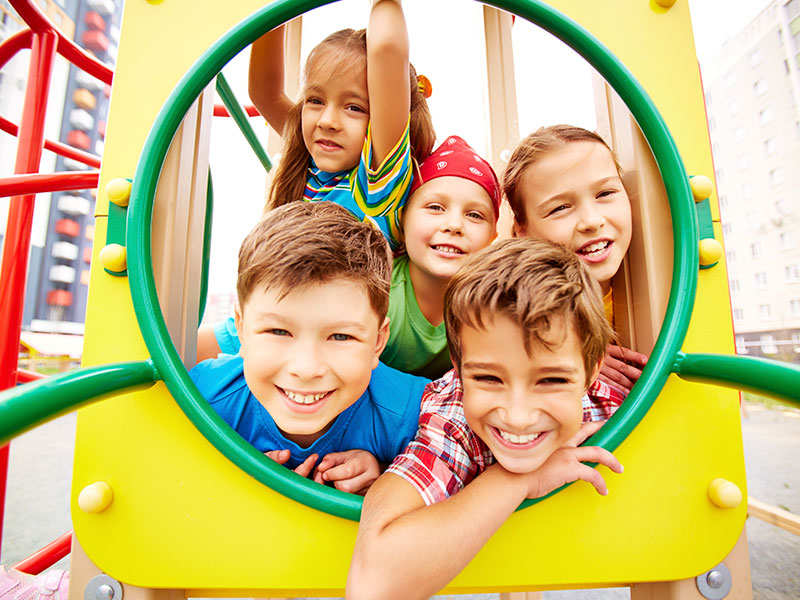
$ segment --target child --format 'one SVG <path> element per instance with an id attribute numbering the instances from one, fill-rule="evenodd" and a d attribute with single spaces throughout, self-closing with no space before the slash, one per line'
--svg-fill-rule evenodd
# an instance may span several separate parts
<path id="1" fill-rule="evenodd" d="M 515 234 L 554 241 L 575 252 L 599 283 L 603 292 L 607 317 L 613 326 L 613 304 L 611 281 L 619 269 L 630 244 L 632 227 L 630 200 L 622 181 L 621 170 L 612 151 L 600 136 L 582 128 L 566 125 L 557 125 L 537 130 L 521 141 L 511 156 L 504 175 L 504 192 L 513 211 Z M 647 361 L 647 356 L 613 344 L 609 347 L 600 378 L 617 387 L 627 395 Z"/>
<path id="2" fill-rule="evenodd" d="M 312 50 L 304 67 L 304 83 L 300 100 L 294 104 L 283 91 L 283 25 L 253 43 L 250 60 L 249 90 L 252 101 L 275 131 L 281 132 L 284 142 L 281 159 L 273 176 L 267 202 L 267 209 L 302 199 L 307 201 L 330 200 L 345 206 L 361 220 L 369 221 L 381 229 L 394 249 L 398 244 L 399 212 L 406 200 L 411 178 L 411 147 L 419 161 L 430 153 L 435 137 L 428 108 L 408 59 L 408 37 L 400 0 L 373 0 L 367 31 L 343 30 L 330 35 Z"/>
<path id="3" fill-rule="evenodd" d="M 394 259 L 389 308 L 390 338 L 380 360 L 399 370 L 436 379 L 452 368 L 446 339 L 443 312 L 444 288 L 459 267 L 468 257 L 489 244 L 495 238 L 500 199 L 498 180 L 490 164 L 484 160 L 461 138 L 451 135 L 434 153 L 421 163 L 414 175 L 409 201 L 403 211 L 402 234 L 406 253 Z"/>
<path id="4" fill-rule="evenodd" d="M 317 482 L 332 482 L 340 490 L 354 492 L 365 489 L 380 473 L 379 463 L 388 464 L 415 434 L 421 394 L 428 380 L 399 372 L 378 363 L 388 336 L 387 312 L 391 259 L 388 245 L 379 230 L 355 220 L 347 210 L 331 202 L 293 203 L 267 213 L 245 239 L 240 249 L 235 323 L 241 345 L 240 354 L 203 361 L 189 372 L 194 382 L 218 414 L 255 448 L 307 477 L 316 466 L 314 477 Z"/>
<path id="5" fill-rule="evenodd" d="M 461 138 L 451 135 L 415 172 L 409 200 L 403 212 L 402 233 L 406 253 L 394 259 L 389 305 L 390 336 L 380 360 L 387 365 L 405 372 L 436 379 L 452 368 L 443 319 L 444 288 L 451 277 L 468 257 L 489 244 L 495 238 L 500 199 L 498 180 L 490 164 L 484 160 Z M 199 334 L 199 357 L 215 357 L 220 352 L 235 354 L 240 347 L 232 318 L 211 327 L 203 325 Z"/>
<path id="6" fill-rule="evenodd" d="M 347 584 L 347 598 L 428 598 L 455 577 L 525 498 L 540 497 L 569 482 L 581 479 L 590 482 L 601 495 L 608 493 L 600 472 L 580 462 L 598 462 L 621 474 L 623 468 L 611 453 L 598 447 L 575 447 L 599 427 L 599 422 L 582 425 L 582 397 L 599 370 L 603 353 L 613 333 L 604 315 L 599 289 L 574 254 L 555 244 L 529 239 L 510 239 L 487 248 L 468 261 L 451 280 L 445 295 L 445 322 L 455 369 L 425 389 L 417 437 L 372 487 L 366 497 Z M 603 385 L 605 394 L 613 395 L 611 388 Z"/>

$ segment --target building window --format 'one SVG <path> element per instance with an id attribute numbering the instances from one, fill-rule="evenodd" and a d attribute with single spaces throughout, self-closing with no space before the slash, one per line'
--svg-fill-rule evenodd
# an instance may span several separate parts
<path id="1" fill-rule="evenodd" d="M 761 335 L 760 338 L 761 349 L 764 354 L 777 354 L 777 347 L 774 342 L 775 341 L 772 335 L 766 334 L 768 335 Z"/>
<path id="2" fill-rule="evenodd" d="M 740 109 L 740 103 L 737 101 L 739 100 L 735 100 L 729 104 L 729 114 L 730 116 L 734 116 L 739 113 Z"/>
<path id="3" fill-rule="evenodd" d="M 708 123 L 709 131 L 712 131 L 716 128 L 715 119 L 712 117 L 708 119 Z"/>
<path id="4" fill-rule="evenodd" d="M 712 97 L 710 93 L 711 92 L 709 92 L 705 94 L 705 99 L 706 105 L 710 105 L 712 101 Z"/>
<path id="5" fill-rule="evenodd" d="M 727 208 L 728 205 L 727 196 L 720 196 L 719 199 L 719 204 L 720 208 Z"/>
<path id="6" fill-rule="evenodd" d="M 750 211 L 746 214 L 746 218 L 748 229 L 752 231 L 758 229 L 761 224 L 758 218 L 758 213 L 755 211 Z"/>
<path id="7" fill-rule="evenodd" d="M 761 53 L 759 49 L 755 49 L 750 55 L 748 59 L 751 67 L 757 66 L 761 61 Z"/>
<path id="8" fill-rule="evenodd" d="M 754 85 L 754 92 L 756 96 L 760 96 L 764 94 L 767 90 L 767 85 L 765 80 L 762 79 L 757 81 Z M 735 114 L 734 112 L 730 114 Z"/>
<path id="9" fill-rule="evenodd" d="M 797 264 L 789 264 L 784 267 L 785 280 L 788 282 L 795 282 L 800 280 L 800 270 Z"/>
<path id="10" fill-rule="evenodd" d="M 715 177 L 718 184 L 722 183 L 724 176 L 723 178 L 724 173 L 722 169 L 717 169 L 715 172 Z"/>
<path id="11" fill-rule="evenodd" d="M 800 0 L 790 0 L 784 4 L 785 8 L 786 14 L 789 20 L 791 20 L 800 15 Z"/>
<path id="12" fill-rule="evenodd" d="M 759 112 L 759 120 L 761 125 L 765 125 L 769 123 L 773 120 L 774 116 L 771 107 L 768 107 L 763 110 Z"/>
<path id="13" fill-rule="evenodd" d="M 759 307 L 759 315 L 761 320 L 767 320 L 771 319 L 771 306 L 768 304 L 760 304 Z"/>
<path id="14" fill-rule="evenodd" d="M 736 259 L 736 255 L 734 250 L 729 250 L 727 251 L 726 252 L 726 263 L 731 264 L 735 263 Z"/>
<path id="15" fill-rule="evenodd" d="M 742 321 L 744 317 L 743 316 L 743 310 L 740 308 L 734 308 L 733 311 L 733 316 L 735 321 Z"/>
<path id="16" fill-rule="evenodd" d="M 753 187 L 751 183 L 745 183 L 742 187 L 742 195 L 744 199 L 748 199 L 753 197 Z"/>
<path id="17" fill-rule="evenodd" d="M 730 282 L 730 289 L 731 293 L 736 293 L 738 292 L 740 288 L 738 279 L 732 279 Z"/>
<path id="18" fill-rule="evenodd" d="M 780 243 L 780 249 L 785 250 L 790 249 L 794 247 L 794 241 L 793 234 L 790 230 L 781 232 L 779 237 Z"/>
<path id="19" fill-rule="evenodd" d="M 733 130 L 733 135 L 734 141 L 739 142 L 743 140 L 744 138 L 744 130 L 742 127 L 738 127 Z"/>
<path id="20" fill-rule="evenodd" d="M 732 227 L 730 223 L 726 222 L 722 224 L 722 227 L 723 235 L 728 236 L 730 235 L 732 231 Z"/>
<path id="21" fill-rule="evenodd" d="M 752 257 L 758 259 L 763 257 L 763 251 L 762 246 L 760 241 L 756 241 L 758 242 L 754 242 L 750 245 Z"/>
<path id="22" fill-rule="evenodd" d="M 777 140 L 773 137 L 766 139 L 764 145 L 765 151 L 767 155 L 773 154 L 777 151 L 778 147 Z"/>
<path id="23" fill-rule="evenodd" d="M 745 169 L 749 167 L 749 162 L 748 158 L 746 154 L 742 154 L 737 157 L 737 165 L 739 169 Z"/>
<path id="24" fill-rule="evenodd" d="M 782 169 L 778 167 L 769 171 L 770 182 L 774 185 L 777 185 L 783 182 L 783 178 Z"/>
<path id="25" fill-rule="evenodd" d="M 790 312 L 792 316 L 800 316 L 800 299 L 794 299 L 790 301 Z"/>
<path id="26" fill-rule="evenodd" d="M 800 353 L 800 333 L 796 332 L 795 332 L 791 334 L 791 340 L 793 344 L 793 351 L 796 353 Z"/>
<path id="27" fill-rule="evenodd" d="M 755 284 L 757 289 L 762 290 L 766 288 L 767 282 L 766 273 L 760 272 L 755 274 Z"/>
<path id="28" fill-rule="evenodd" d="M 788 203 L 785 199 L 777 199 L 774 204 L 776 213 L 779 216 L 785 216 L 791 213 L 791 209 Z"/>
<path id="29" fill-rule="evenodd" d="M 748 352 L 745 340 L 743 336 L 735 336 L 736 348 L 736 354 L 747 354 Z"/>

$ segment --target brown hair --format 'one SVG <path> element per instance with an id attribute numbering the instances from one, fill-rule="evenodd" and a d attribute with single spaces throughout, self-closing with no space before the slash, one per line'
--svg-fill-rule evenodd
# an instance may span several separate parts
<path id="1" fill-rule="evenodd" d="M 281 158 L 271 179 L 265 211 L 303 198 L 310 157 L 302 136 L 302 110 L 304 101 L 302 95 L 288 113 L 282 134 L 283 144 Z M 334 72 L 338 70 L 366 70 L 366 30 L 343 29 L 330 35 L 311 50 L 303 70 L 304 79 L 308 78 L 311 66 L 324 66 Z M 410 124 L 409 135 L 412 156 L 419 162 L 429 155 L 435 142 L 435 133 L 426 99 L 419 89 L 416 71 L 409 63 L 410 103 Z"/>
<path id="2" fill-rule="evenodd" d="M 260 286 L 279 290 L 281 299 L 294 289 L 313 283 L 326 283 L 336 280 L 347 280 L 362 285 L 369 298 L 372 307 L 381 321 L 387 315 L 392 262 L 389 246 L 381 231 L 369 224 L 360 222 L 346 209 L 332 202 L 295 202 L 266 213 L 247 236 L 240 247 L 237 284 L 238 302 L 243 306 L 254 289 Z"/>
<path id="3" fill-rule="evenodd" d="M 547 346 L 551 344 L 546 337 L 556 316 L 562 316 L 574 329 L 581 344 L 588 385 L 593 370 L 604 354 L 607 346 L 614 337 L 614 333 L 605 316 L 602 295 L 598 285 L 575 255 L 563 247 L 548 241 L 525 238 L 503 240 L 475 254 L 459 270 L 447 285 L 444 301 L 444 317 L 451 356 L 456 367 L 460 367 L 462 356 L 460 337 L 463 327 L 485 328 L 484 321 L 494 314 L 505 316 L 518 325 L 522 332 L 528 354 L 534 341 Z"/>
<path id="4" fill-rule="evenodd" d="M 521 140 L 512 153 L 503 175 L 503 191 L 513 211 L 515 223 L 520 226 L 526 225 L 527 219 L 521 188 L 523 175 L 528 168 L 549 154 L 561 148 L 569 143 L 580 142 L 588 142 L 599 143 L 607 149 L 613 158 L 618 173 L 622 179 L 622 171 L 615 154 L 604 140 L 598 134 L 579 127 L 564 124 L 540 128 Z"/>

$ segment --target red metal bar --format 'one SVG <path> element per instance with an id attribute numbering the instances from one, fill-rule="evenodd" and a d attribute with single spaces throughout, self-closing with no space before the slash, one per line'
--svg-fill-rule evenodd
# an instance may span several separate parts
<path id="1" fill-rule="evenodd" d="M 101 158 L 96 155 L 79 150 L 63 143 L 49 140 L 45 140 L 44 144 L 44 148 L 62 156 L 74 159 L 84 164 L 98 168 L 101 166 Z M 0 116 L 0 130 L 17 137 L 18 130 L 18 126 L 4 117 Z"/>
<path id="2" fill-rule="evenodd" d="M 69 531 L 38 551 L 14 565 L 13 568 L 19 571 L 30 574 L 36 575 L 55 564 L 56 562 L 70 553 L 73 532 Z"/>
<path id="3" fill-rule="evenodd" d="M 0 68 L 4 67 L 7 62 L 17 54 L 21 50 L 31 48 L 32 33 L 30 29 L 26 29 L 16 33 L 4 41 L 0 45 Z"/>
<path id="4" fill-rule="evenodd" d="M 17 370 L 16 380 L 18 384 L 21 384 L 46 378 L 49 376 L 47 375 L 28 370 L 22 369 Z"/>
<path id="5" fill-rule="evenodd" d="M 9 208 L 0 274 L 0 322 L 4 325 L 5 335 L 0 341 L 0 391 L 15 385 L 27 266 L 30 242 L 34 202 L 34 195 L 12 196 Z M 24 106 L 19 132 L 19 142 L 16 155 L 15 174 L 34 173 L 38 171 L 43 147 L 46 107 L 58 37 L 54 31 L 47 31 L 33 34 Z M 0 479 L 3 483 L 3 493 L 0 499 L 0 516 L 4 515 L 5 495 L 5 483 L 7 476 L 7 447 L 2 451 L 6 456 L 0 456 Z M 0 539 L 2 539 L 2 521 L 0 521 Z"/>
<path id="6" fill-rule="evenodd" d="M 75 65 L 107 84 L 111 84 L 113 73 L 112 69 L 98 60 L 61 33 L 56 27 L 32 0 L 10 0 L 11 5 L 34 32 L 41 33 L 48 31 L 52 32 L 58 37 L 57 49 L 58 53 Z"/>
<path id="7" fill-rule="evenodd" d="M 46 192 L 90 189 L 98 187 L 99 171 L 79 171 L 77 172 L 61 172 L 50 174 L 32 174 L 11 176 L 0 179 L 0 197 L 15 195 L 26 195 Z"/>
<path id="8" fill-rule="evenodd" d="M 224 105 L 220 105 L 214 104 L 213 116 L 218 117 L 229 117 L 230 115 Z M 249 117 L 256 117 L 261 115 L 256 108 L 252 105 L 248 105 L 243 107 Z"/>

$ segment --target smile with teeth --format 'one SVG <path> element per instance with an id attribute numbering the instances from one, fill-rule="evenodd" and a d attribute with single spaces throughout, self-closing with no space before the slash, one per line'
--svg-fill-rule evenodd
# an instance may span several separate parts
<path id="1" fill-rule="evenodd" d="M 531 442 L 541 436 L 543 432 L 537 432 L 528 434 L 518 435 L 505 431 L 501 429 L 497 429 L 498 432 L 503 439 L 512 444 L 526 444 Z"/>
<path id="2" fill-rule="evenodd" d="M 603 240 L 605 241 L 596 242 L 581 248 L 576 252 L 582 255 L 590 257 L 595 256 L 600 254 L 607 249 L 611 241 L 607 240 Z"/>
<path id="3" fill-rule="evenodd" d="M 461 255 L 466 254 L 461 250 L 453 246 L 447 245 L 432 245 L 431 248 L 438 252 L 447 253 L 457 255 Z"/>
<path id="4" fill-rule="evenodd" d="M 303 394 L 284 389 L 282 389 L 284 395 L 292 401 L 298 404 L 308 405 L 316 403 L 328 395 L 331 392 L 326 392 L 307 394 Z"/>

